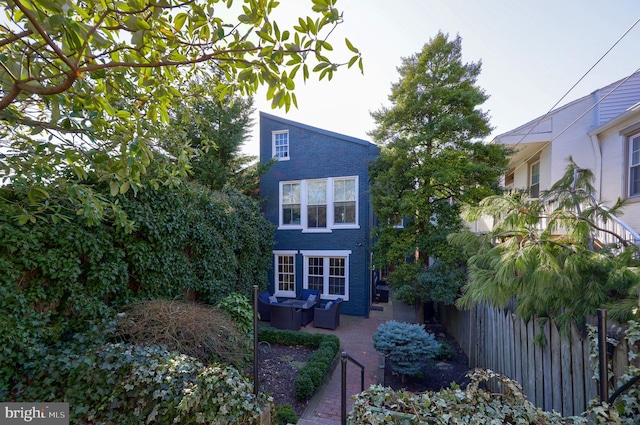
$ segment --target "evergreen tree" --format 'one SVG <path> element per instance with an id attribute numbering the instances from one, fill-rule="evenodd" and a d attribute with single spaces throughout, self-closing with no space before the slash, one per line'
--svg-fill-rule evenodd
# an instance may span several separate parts
<path id="1" fill-rule="evenodd" d="M 167 149 L 171 151 L 171 146 L 178 146 L 182 149 L 186 146 L 193 154 L 190 161 L 193 179 L 213 190 L 220 190 L 228 185 L 248 195 L 255 195 L 260 175 L 264 166 L 256 165 L 256 157 L 242 154 L 241 149 L 248 136 L 253 123 L 252 115 L 254 111 L 252 98 L 238 97 L 213 98 L 209 96 L 195 96 L 184 100 L 175 110 L 172 125 L 173 136 L 182 140 L 178 143 L 173 142 L 165 144 Z"/>
<path id="2" fill-rule="evenodd" d="M 600 224 L 611 220 L 613 215 L 618 213 L 624 204 L 620 199 L 612 208 L 606 208 L 593 197 L 593 173 L 589 170 L 579 169 L 571 160 L 565 175 L 538 199 L 531 199 L 525 192 L 515 191 L 485 198 L 478 206 L 465 211 L 465 217 L 471 221 L 483 215 L 493 217 L 495 221 L 492 231 L 481 235 L 465 232 L 449 236 L 452 243 L 462 247 L 471 254 L 469 262 L 470 279 L 463 289 L 463 296 L 456 301 L 460 308 L 469 308 L 479 303 L 489 303 L 499 307 L 506 307 L 515 301 L 515 313 L 526 320 L 532 316 L 551 317 L 566 331 L 570 323 L 583 324 L 586 315 L 595 315 L 598 308 L 608 308 L 612 318 L 621 322 L 638 318 L 638 292 L 640 281 L 638 247 Z M 616 242 L 612 244 L 603 244 L 603 233 L 613 235 Z"/>
<path id="3" fill-rule="evenodd" d="M 481 69 L 481 63 L 463 63 L 461 56 L 461 37 L 449 40 L 449 36 L 439 32 L 419 53 L 403 59 L 399 68 L 400 80 L 391 86 L 390 106 L 371 113 L 378 127 L 370 134 L 382 148 L 380 157 L 372 164 L 370 171 L 374 210 L 381 221 L 377 229 L 376 264 L 383 266 L 390 263 L 403 264 L 407 258 L 415 258 L 415 264 L 401 266 L 390 279 L 394 285 L 411 284 L 411 290 L 401 292 L 416 297 L 408 301 L 428 300 L 435 298 L 431 278 L 417 279 L 423 273 L 427 272 L 430 257 L 440 261 L 439 275 L 457 279 L 450 291 L 454 295 L 445 297 L 450 303 L 463 281 L 463 275 L 455 272 L 462 262 L 460 250 L 449 245 L 446 239 L 448 233 L 460 230 L 463 225 L 459 212 L 461 203 L 476 202 L 492 193 L 495 183 L 506 167 L 505 147 L 480 142 L 491 132 L 488 115 L 478 107 L 488 99 L 483 90 L 477 86 L 476 81 Z M 397 225 L 402 219 L 403 227 L 399 229 Z"/>

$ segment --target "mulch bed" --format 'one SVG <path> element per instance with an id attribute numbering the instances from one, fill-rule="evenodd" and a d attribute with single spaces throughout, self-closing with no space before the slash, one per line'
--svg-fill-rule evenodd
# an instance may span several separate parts
<path id="1" fill-rule="evenodd" d="M 291 405 L 300 419 L 309 401 L 300 402 L 296 399 L 295 394 L 294 382 L 298 371 L 305 364 L 308 357 L 312 354 L 314 350 L 305 346 L 291 346 L 293 347 L 263 343 L 259 343 L 258 354 L 258 367 L 259 385 L 264 386 L 265 390 L 273 397 L 275 405 Z"/>

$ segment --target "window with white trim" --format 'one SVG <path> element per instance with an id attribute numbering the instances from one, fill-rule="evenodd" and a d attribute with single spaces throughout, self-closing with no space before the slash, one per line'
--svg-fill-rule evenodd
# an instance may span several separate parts
<path id="1" fill-rule="evenodd" d="M 280 215 L 281 217 L 280 222 L 282 226 L 288 226 L 292 225 L 299 226 L 301 225 L 301 187 L 300 183 L 293 182 L 291 183 L 281 183 L 280 188 L 280 198 L 281 202 Z"/>
<path id="2" fill-rule="evenodd" d="M 334 229 L 345 228 L 353 229 L 358 227 L 358 176 L 350 177 L 336 177 L 320 179 L 280 182 L 280 195 L 279 202 L 280 206 L 279 229 L 297 229 L 309 232 L 330 232 Z"/>
<path id="3" fill-rule="evenodd" d="M 635 134 L 637 135 L 629 137 L 629 196 L 636 196 L 640 195 L 640 134 Z"/>
<path id="4" fill-rule="evenodd" d="M 530 180 L 529 189 L 529 194 L 530 198 L 539 198 L 540 188 L 540 162 L 538 161 L 530 164 L 530 171 L 529 176 Z"/>
<path id="5" fill-rule="evenodd" d="M 279 160 L 289 160 L 289 134 L 288 130 L 281 130 L 272 132 L 272 156 Z"/>
<path id="6" fill-rule="evenodd" d="M 348 301 L 349 287 L 349 258 L 351 251 L 346 250 L 344 251 L 302 251 L 304 268 L 304 276 L 303 287 L 309 289 L 314 289 L 319 290 L 323 299 L 332 299 L 341 298 Z"/>
<path id="7" fill-rule="evenodd" d="M 307 228 L 327 228 L 327 180 L 314 180 L 307 182 Z"/>
<path id="8" fill-rule="evenodd" d="M 275 286 L 275 295 L 285 297 L 296 297 L 295 266 L 295 259 L 296 251 L 274 251 L 274 264 L 275 276 L 274 280 Z"/>
<path id="9" fill-rule="evenodd" d="M 334 217 L 334 224 L 356 224 L 356 205 L 357 201 L 356 192 L 356 178 L 342 178 L 340 179 L 334 179 L 333 185 Z"/>

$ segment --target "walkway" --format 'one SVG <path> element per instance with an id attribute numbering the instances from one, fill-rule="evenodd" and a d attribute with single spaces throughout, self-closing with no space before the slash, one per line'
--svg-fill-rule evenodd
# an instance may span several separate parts
<path id="1" fill-rule="evenodd" d="M 379 325 L 389 320 L 394 320 L 406 322 L 414 322 L 415 316 L 413 308 L 405 304 L 391 301 L 374 305 L 378 308 L 382 307 L 382 311 L 378 310 L 371 310 L 369 318 L 357 317 L 342 315 L 340 319 L 340 326 L 334 331 L 311 327 L 303 328 L 304 332 L 333 334 L 339 337 L 341 344 L 341 351 L 345 351 L 365 367 L 364 385 L 365 389 L 376 383 L 376 377 L 378 365 L 378 353 L 374 350 L 372 336 L 376 331 Z M 339 361 L 328 383 L 316 393 L 310 402 L 302 418 L 298 421 L 298 425 L 341 425 L 341 362 Z M 347 416 L 352 407 L 353 402 L 350 397 L 361 392 L 361 368 L 348 361 L 347 366 Z"/>

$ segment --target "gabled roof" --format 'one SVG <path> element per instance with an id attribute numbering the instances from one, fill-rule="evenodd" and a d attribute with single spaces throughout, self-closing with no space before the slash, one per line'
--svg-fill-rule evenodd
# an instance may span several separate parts
<path id="1" fill-rule="evenodd" d="M 281 123 L 289 127 L 294 127 L 302 129 L 306 131 L 313 132 L 342 140 L 347 142 L 369 147 L 377 147 L 377 145 L 365 140 L 322 129 L 290 120 L 266 113 L 261 111 L 260 114 L 260 118 L 264 118 Z"/>
<path id="2" fill-rule="evenodd" d="M 518 127 L 496 136 L 491 143 L 500 143 L 502 138 L 507 138 L 511 136 L 522 136 L 530 134 L 552 133 L 549 123 L 552 117 L 561 113 L 577 104 L 585 102 L 585 112 L 592 110 L 593 122 L 591 128 L 601 127 L 617 118 L 621 115 L 634 108 L 640 100 L 640 69 L 630 75 L 598 89 L 587 95 L 577 99 L 557 108 Z"/>

